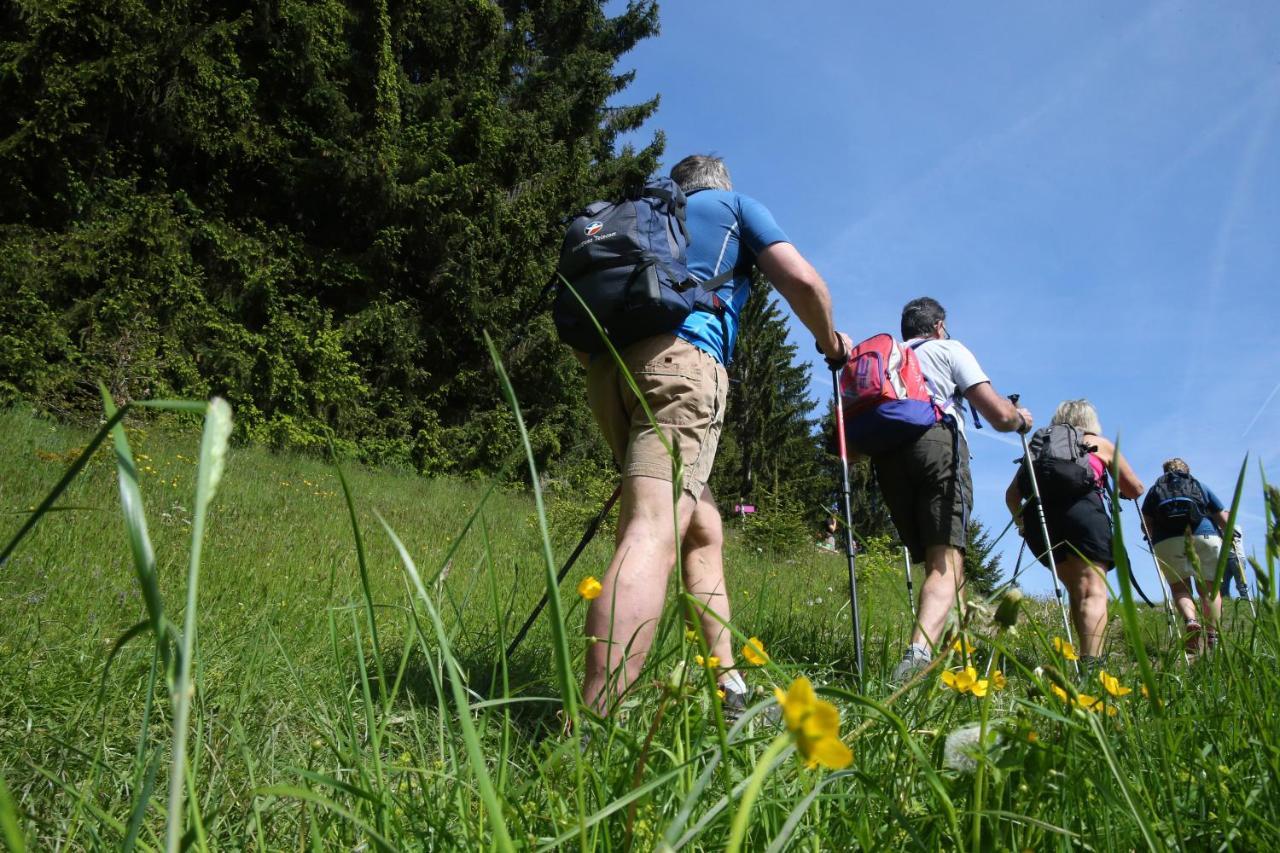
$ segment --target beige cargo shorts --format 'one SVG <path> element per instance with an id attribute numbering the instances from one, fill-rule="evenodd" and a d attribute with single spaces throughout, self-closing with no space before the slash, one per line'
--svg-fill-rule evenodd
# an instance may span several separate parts
<path id="1" fill-rule="evenodd" d="M 683 464 L 682 489 L 697 500 L 709 479 L 722 430 L 728 385 L 727 371 L 713 356 L 674 335 L 666 334 L 642 340 L 624 349 L 620 355 L 650 409 L 659 429 Z M 595 356 L 587 370 L 587 401 L 624 476 L 645 476 L 672 482 L 672 460 L 639 401 L 610 355 Z"/>

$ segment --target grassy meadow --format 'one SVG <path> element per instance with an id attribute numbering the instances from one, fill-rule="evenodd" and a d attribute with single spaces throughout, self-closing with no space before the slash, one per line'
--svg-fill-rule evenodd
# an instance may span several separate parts
<path id="1" fill-rule="evenodd" d="M 128 417 L 115 449 L 108 438 L 0 570 L 0 836 L 13 849 L 663 849 L 1274 849 L 1280 845 L 1279 615 L 1267 604 L 1254 616 L 1231 605 L 1220 650 L 1190 664 L 1168 634 L 1164 614 L 1113 602 L 1106 679 L 1079 677 L 1052 642 L 1062 632 L 1055 604 L 1026 600 L 1012 630 L 978 600 L 963 613 L 957 649 L 900 690 L 886 681 L 911 626 L 898 553 L 876 542 L 858 559 L 867 670 L 861 688 L 854 679 L 845 558 L 810 547 L 787 553 L 758 552 L 731 528 L 726 553 L 736 633 L 760 638 L 770 660 L 744 671 L 761 699 L 740 723 L 725 726 L 675 583 L 642 684 L 607 721 L 563 701 L 565 679 L 581 680 L 585 603 L 573 591 L 583 577 L 601 574 L 609 556 L 607 530 L 589 546 L 534 629 L 510 660 L 502 650 L 548 586 L 543 524 L 558 567 L 605 496 L 548 491 L 544 513 L 527 492 L 476 481 L 428 480 L 403 472 L 344 466 L 358 537 L 336 468 L 327 458 L 232 447 L 214 495 L 198 415 L 178 415 L 162 421 Z M 0 548 L 16 534 L 94 434 L 20 411 L 0 412 Z M 785 691 L 802 675 L 840 712 L 839 736 L 854 757 L 842 770 L 808 766 L 818 737 L 799 720 L 815 704 L 793 688 L 782 726 L 768 721 L 776 686 Z M 154 555 L 154 591 L 139 566 L 141 517 Z M 137 491 L 122 499 L 121 470 L 136 471 Z M 563 713 L 579 719 L 566 735 Z M 964 678 L 970 663 L 981 687 Z"/>

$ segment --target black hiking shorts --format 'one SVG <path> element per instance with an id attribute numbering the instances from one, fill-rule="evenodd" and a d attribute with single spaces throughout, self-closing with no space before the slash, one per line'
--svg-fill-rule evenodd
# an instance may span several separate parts
<path id="1" fill-rule="evenodd" d="M 1046 519 L 1050 537 L 1054 545 L 1053 554 L 1055 561 L 1060 562 L 1072 556 L 1082 556 L 1089 561 L 1108 570 L 1113 567 L 1112 538 L 1111 521 L 1101 496 L 1096 493 L 1088 493 L 1064 507 L 1046 506 Z M 1034 501 L 1029 501 L 1024 510 L 1024 537 L 1031 552 L 1047 569 L 1050 565 Z"/>
<path id="2" fill-rule="evenodd" d="M 915 440 L 900 448 L 872 458 L 879 487 L 899 535 L 909 551 L 913 563 L 923 562 L 927 547 L 938 545 L 953 546 L 963 551 L 967 541 L 966 531 L 973 503 L 973 493 L 967 444 L 958 427 L 941 421 Z"/>

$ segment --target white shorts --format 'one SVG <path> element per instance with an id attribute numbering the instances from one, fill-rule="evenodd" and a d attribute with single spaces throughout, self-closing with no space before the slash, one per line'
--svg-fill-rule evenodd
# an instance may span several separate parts
<path id="1" fill-rule="evenodd" d="M 1186 555 L 1184 536 L 1178 536 L 1159 541 L 1155 544 L 1154 551 L 1161 569 L 1170 583 L 1185 581 L 1196 576 L 1194 569 Z M 1206 583 L 1211 583 L 1215 575 L 1223 539 L 1217 535 L 1192 535 L 1192 541 L 1196 556 L 1200 564 L 1200 578 Z"/>

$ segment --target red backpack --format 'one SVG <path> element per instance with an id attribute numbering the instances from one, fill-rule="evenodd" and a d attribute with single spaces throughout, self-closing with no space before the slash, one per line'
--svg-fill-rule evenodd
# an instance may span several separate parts
<path id="1" fill-rule="evenodd" d="M 847 442 L 852 449 L 864 455 L 878 455 L 897 448 L 920 435 L 939 421 L 943 413 L 934 402 L 914 348 L 898 341 L 890 334 L 882 333 L 865 340 L 854 348 L 840 378 L 841 401 Z"/>

